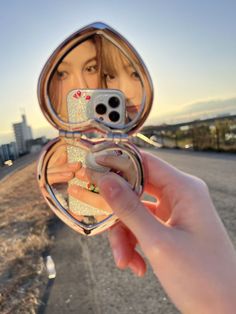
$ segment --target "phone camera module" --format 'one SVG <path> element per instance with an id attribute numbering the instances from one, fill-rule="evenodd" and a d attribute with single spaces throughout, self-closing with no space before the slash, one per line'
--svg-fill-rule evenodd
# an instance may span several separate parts
<path id="1" fill-rule="evenodd" d="M 109 114 L 109 118 L 112 122 L 116 122 L 119 121 L 120 117 L 120 114 L 119 113 L 115 111 L 111 111 Z"/>
<path id="2" fill-rule="evenodd" d="M 110 107 L 115 108 L 116 108 L 120 105 L 120 101 L 118 97 L 113 96 L 113 97 L 110 98 L 108 102 L 110 106 Z"/>
<path id="3" fill-rule="evenodd" d="M 105 105 L 103 104 L 98 104 L 95 109 L 97 114 L 98 114 L 102 115 L 106 113 L 107 109 Z"/>

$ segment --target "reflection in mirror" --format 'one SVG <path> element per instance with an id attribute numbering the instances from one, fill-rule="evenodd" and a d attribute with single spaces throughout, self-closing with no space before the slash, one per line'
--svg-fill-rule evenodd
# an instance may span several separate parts
<path id="1" fill-rule="evenodd" d="M 105 174 L 109 172 L 114 172 L 126 179 L 132 189 L 135 185 L 136 181 L 136 173 L 134 165 L 127 153 L 118 149 L 109 149 L 93 153 L 86 147 L 82 147 L 79 143 L 71 140 L 66 143 L 63 139 L 63 145 L 59 145 L 51 156 L 47 165 L 46 175 L 46 179 L 51 188 L 53 193 L 60 205 L 78 221 L 87 225 L 95 224 L 104 220 L 112 214 L 112 210 L 99 193 L 97 185 L 98 180 Z M 103 161 L 100 160 L 103 155 Z"/>
<path id="2" fill-rule="evenodd" d="M 121 91 L 125 97 L 125 118 L 122 124 L 126 124 L 135 118 L 140 109 L 143 98 L 145 82 L 142 82 L 137 69 L 141 70 L 142 66 L 134 55 L 130 51 L 129 53 L 134 63 L 129 60 L 117 46 L 107 39 L 98 35 L 93 36 L 74 47 L 60 62 L 54 71 L 49 84 L 49 98 L 57 115 L 64 121 L 69 122 L 67 98 L 69 92 L 76 89 L 88 90 L 101 89 L 111 89 Z"/>
<path id="3" fill-rule="evenodd" d="M 111 89 L 117 89 L 123 92 L 125 96 L 126 100 L 126 106 L 128 122 L 136 117 L 137 113 L 139 112 L 142 101 L 143 94 L 143 90 L 139 74 L 130 61 L 116 46 L 107 39 L 103 38 L 102 41 L 102 72 L 104 87 Z"/>
<path id="4" fill-rule="evenodd" d="M 81 43 L 77 46 L 72 49 L 61 61 L 56 68 L 52 77 L 50 81 L 49 88 L 49 97 L 55 111 L 63 121 L 67 121 L 67 103 L 66 99 L 69 92 L 74 89 L 96 89 L 101 86 L 100 77 L 100 68 L 99 61 L 100 63 L 99 52 L 100 50 L 99 37 L 95 35 L 93 37 Z"/>

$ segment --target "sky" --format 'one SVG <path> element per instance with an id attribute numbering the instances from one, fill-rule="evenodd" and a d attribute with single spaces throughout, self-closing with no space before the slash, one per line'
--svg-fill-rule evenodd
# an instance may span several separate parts
<path id="1" fill-rule="evenodd" d="M 67 0 L 44 0 L 38 1 L 34 0 L 6 1 L 0 0 L 0 66 L 1 70 L 0 83 L 0 144 L 9 139 L 9 134 L 12 130 L 12 123 L 20 121 L 22 112 L 26 112 L 28 123 L 32 126 L 34 135 L 37 136 L 42 128 L 50 127 L 39 108 L 36 92 L 38 78 L 43 66 L 54 49 L 66 38 L 72 33 L 84 26 L 96 21 L 102 21 L 114 28 L 126 38 L 136 49 L 143 59 L 151 75 L 154 85 L 154 101 L 152 110 L 147 122 L 153 124 L 166 115 L 174 117 L 175 113 L 188 112 L 187 108 L 197 108 L 199 103 L 207 108 L 209 104 L 219 101 L 219 107 L 227 101 L 236 106 L 236 21 L 235 17 L 236 7 L 236 1 L 200 0 L 196 1 L 188 0 L 141 0 L 103 0 L 95 1 Z"/>

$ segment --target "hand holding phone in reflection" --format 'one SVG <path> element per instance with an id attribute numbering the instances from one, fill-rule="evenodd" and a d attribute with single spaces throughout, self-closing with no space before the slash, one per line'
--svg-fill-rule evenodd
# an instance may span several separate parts
<path id="1" fill-rule="evenodd" d="M 75 175 L 75 174 L 81 167 L 82 166 L 80 162 L 68 163 L 67 157 L 66 146 L 62 146 L 57 150 L 55 152 L 50 159 L 48 166 L 47 177 L 47 179 L 50 185 L 55 184 L 63 183 L 67 182 L 72 179 Z"/>

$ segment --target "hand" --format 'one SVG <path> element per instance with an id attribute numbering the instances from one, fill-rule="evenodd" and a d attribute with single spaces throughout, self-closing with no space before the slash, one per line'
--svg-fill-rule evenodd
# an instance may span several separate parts
<path id="1" fill-rule="evenodd" d="M 73 178 L 76 171 L 77 171 L 81 168 L 81 164 L 80 162 L 72 163 L 68 163 L 67 160 L 67 154 L 66 147 L 67 146 L 63 145 L 56 150 L 50 159 L 48 165 L 47 174 L 47 178 L 50 185 L 57 183 L 63 183 L 67 182 Z"/>
<path id="2" fill-rule="evenodd" d="M 235 293 L 236 289 L 236 253 L 219 218 L 210 198 L 206 184 L 201 180 L 186 174 L 178 170 L 157 158 L 146 153 L 142 153 L 146 176 L 146 182 L 145 191 L 158 199 L 157 203 L 152 208 L 152 212 L 146 209 L 137 196 L 122 178 L 112 173 L 101 178 L 98 185 L 101 194 L 122 222 L 111 228 L 110 233 L 110 241 L 117 267 L 123 268 L 130 267 L 136 274 L 143 275 L 145 271 L 145 262 L 143 258 L 135 249 L 137 244 L 140 244 L 142 250 L 148 259 L 156 275 L 174 303 L 184 313 L 235 313 L 236 303 Z"/>
<path id="3" fill-rule="evenodd" d="M 115 170 L 119 171 L 122 176 L 132 184 L 135 179 L 135 172 L 133 164 L 130 159 L 122 156 L 101 155 L 96 158 L 96 162 L 102 165 Z M 98 193 L 94 193 L 87 189 L 82 188 L 78 185 L 71 185 L 68 189 L 68 193 L 73 197 L 91 206 L 98 208 L 103 209 L 106 214 L 112 214 L 112 209 L 103 197 Z M 81 167 L 75 174 L 75 177 L 82 181 L 87 183 L 91 183 L 96 187 L 98 182 L 104 174 L 88 168 Z M 96 219 L 100 221 L 103 219 L 107 218 L 107 216 L 103 216 L 99 217 L 97 215 Z M 146 206 L 150 208 L 152 207 L 152 202 L 145 202 Z"/>

